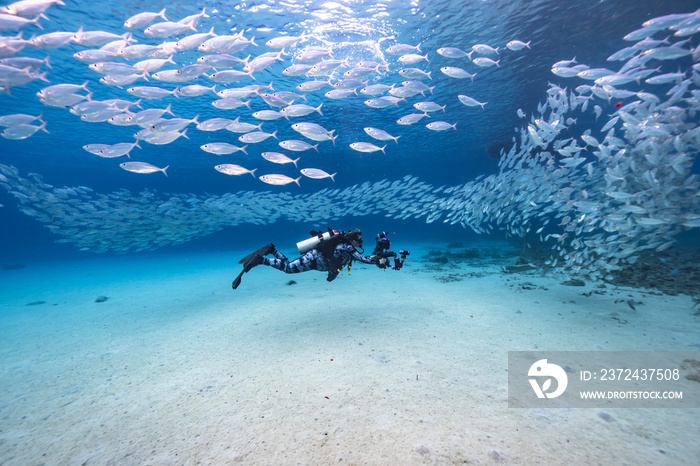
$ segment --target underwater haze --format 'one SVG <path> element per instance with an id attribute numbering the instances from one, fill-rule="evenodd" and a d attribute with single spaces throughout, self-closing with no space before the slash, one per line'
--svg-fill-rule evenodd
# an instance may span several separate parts
<path id="1" fill-rule="evenodd" d="M 700 202 L 697 157 L 700 146 L 700 8 L 697 1 L 414 0 L 410 1 L 150 1 L 26 0 L 2 5 L 0 16 L 0 272 L 3 359 L 0 386 L 0 464 L 297 464 L 436 464 L 506 462 L 518 464 L 593 464 L 617 457 L 617 464 L 687 464 L 697 459 L 699 426 L 688 410 L 570 411 L 505 411 L 505 352 L 519 350 L 646 351 L 697 350 Z M 362 228 L 367 256 L 377 232 L 388 231 L 394 250 L 411 249 L 402 270 L 376 270 L 360 264 L 331 284 L 315 272 L 290 277 L 261 266 L 245 276 L 240 290 L 229 288 L 241 257 L 269 242 L 296 258 L 295 244 L 328 227 L 340 230 Z M 454 363 L 488 375 L 478 381 L 455 375 Z M 449 385 L 476 390 L 467 399 L 450 395 Z M 538 428 L 555 436 L 552 444 L 535 436 Z"/>

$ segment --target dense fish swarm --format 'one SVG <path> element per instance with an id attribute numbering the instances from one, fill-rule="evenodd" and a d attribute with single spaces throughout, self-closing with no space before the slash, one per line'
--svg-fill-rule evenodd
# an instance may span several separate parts
<path id="1" fill-rule="evenodd" d="M 691 169 L 700 146 L 698 115 L 700 102 L 700 46 L 692 42 L 700 30 L 700 12 L 665 16 L 646 21 L 642 28 L 624 37 L 634 44 L 611 55 L 609 62 L 624 62 L 618 70 L 592 68 L 569 59 L 553 65 L 552 72 L 559 77 L 576 79 L 574 91 L 550 83 L 546 99 L 529 119 L 519 109 L 518 114 L 524 121 L 509 151 L 502 151 L 497 174 L 456 186 L 437 188 L 410 176 L 310 194 L 297 194 L 248 191 L 215 196 L 189 194 L 161 195 L 147 190 L 135 195 L 126 190 L 101 195 L 86 187 L 55 188 L 34 174 L 24 179 L 14 167 L 0 165 L 0 184 L 17 199 L 23 212 L 42 222 L 63 241 L 94 252 L 143 250 L 181 243 L 225 227 L 247 223 L 267 224 L 283 219 L 320 223 L 344 216 L 382 215 L 398 219 L 415 218 L 461 225 L 483 234 L 500 228 L 508 234 L 553 244 L 549 265 L 594 278 L 609 278 L 611 272 L 636 261 L 642 251 L 663 251 L 672 246 L 677 233 L 700 226 L 700 184 Z M 398 44 L 387 48 L 386 53 L 402 56 L 401 63 L 409 64 L 424 61 L 417 46 Z M 172 141 L 191 120 L 160 120 L 170 136 L 143 134 L 158 141 Z M 309 48 L 295 59 L 300 63 L 317 63 L 288 72 L 309 72 L 329 50 Z M 469 54 L 450 46 L 437 51 L 448 58 L 471 57 L 472 53 L 497 53 L 496 49 L 478 43 Z M 306 114 L 321 109 L 291 106 L 282 98 L 258 92 L 272 106 Z M 314 141 L 334 140 L 336 136 L 307 122 L 303 135 Z M 243 75 L 257 71 L 280 55 L 246 62 Z M 180 23 L 163 23 L 145 34 L 154 36 L 185 27 Z M 441 106 L 423 103 L 424 113 L 407 115 L 404 122 L 415 122 Z M 286 184 L 300 180 L 280 175 L 265 175 L 271 184 Z M 458 80 L 473 76 L 447 66 L 441 72 Z M 399 73 L 411 80 L 424 78 L 420 69 L 406 68 Z M 303 141 L 288 141 L 289 150 L 319 149 Z M 366 134 L 381 140 L 399 139 L 373 127 Z M 366 153 L 385 149 L 367 142 L 352 148 Z M 297 161 L 276 153 L 266 153 L 267 160 L 285 163 Z M 252 170 L 233 166 L 217 168 L 235 174 L 254 174 Z M 394 105 L 389 97 L 367 100 L 370 106 Z M 498 66 L 498 61 L 480 57 L 473 60 L 477 66 Z M 198 75 L 203 68 L 184 67 L 178 71 L 189 77 Z M 258 132 L 242 142 L 253 143 L 273 135 Z M 300 40 L 292 37 L 267 45 L 280 48 Z M 458 96 L 466 106 L 485 106 L 469 96 Z M 355 71 L 348 79 L 379 70 L 379 66 Z M 335 176 L 312 168 L 307 176 L 318 178 Z M 113 155 L 127 153 L 133 146 L 105 149 Z M 344 63 L 337 59 L 316 72 L 324 73 Z M 570 134 L 573 125 L 589 127 L 577 137 Z M 512 40 L 507 47 L 517 51 L 529 45 Z M 604 116 L 601 104 L 610 108 L 614 103 L 615 112 Z M 217 145 L 206 150 L 246 150 Z M 69 96 L 78 86 L 54 91 Z M 232 123 L 209 120 L 209 128 Z M 355 90 L 356 81 L 335 91 Z M 239 35 L 227 47 L 246 41 Z M 445 124 L 432 129 L 445 131 L 453 126 Z M 37 130 L 20 127 L 17 135 Z M 221 79 L 240 80 L 240 73 Z M 414 83 L 404 89 L 424 89 Z M 166 170 L 139 166 L 138 170 Z M 264 119 L 278 117 L 266 112 Z M 239 105 L 231 100 L 224 105 Z"/>
<path id="2" fill-rule="evenodd" d="M 103 158 L 132 157 L 143 157 L 149 144 L 164 145 L 186 138 L 189 125 L 223 140 L 199 146 L 201 150 L 218 155 L 252 151 L 253 145 L 270 139 L 289 152 L 321 151 L 340 136 L 333 129 L 299 119 L 324 117 L 323 108 L 330 108 L 329 100 L 358 99 L 374 112 L 389 107 L 411 106 L 396 122 L 398 132 L 420 122 L 429 131 L 457 130 L 456 124 L 438 118 L 453 118 L 453 112 L 476 111 L 464 108 L 487 105 L 469 96 L 455 95 L 448 114 L 445 109 L 448 105 L 420 99 L 431 99 L 435 87 L 424 83 L 432 81 L 431 72 L 415 67 L 429 63 L 428 53 L 419 56 L 420 45 L 394 44 L 382 51 L 373 40 L 370 56 L 380 61 L 359 60 L 341 43 L 332 43 L 316 35 L 280 36 L 259 44 L 273 51 L 243 57 L 250 50 L 259 47 L 254 37 L 246 38 L 243 33 L 217 35 L 213 29 L 220 27 L 222 18 L 207 32 L 197 32 L 198 23 L 209 16 L 204 8 L 199 14 L 190 15 L 175 22 L 168 20 L 165 9 L 157 13 L 144 12 L 125 20 L 123 34 L 104 31 L 54 31 L 24 40 L 21 35 L 0 38 L 0 89 L 10 93 L 12 88 L 39 80 L 48 81 L 60 76 L 39 71 L 49 65 L 50 54 L 44 60 L 18 55 L 25 47 L 50 50 L 73 44 L 87 48 L 73 54 L 74 65 L 87 67 L 100 76 L 98 90 L 92 82 L 48 84 L 35 95 L 46 106 L 66 108 L 83 122 L 134 127 L 136 141 L 113 144 L 86 143 L 84 150 Z M 0 16 L 0 30 L 14 30 L 39 23 L 25 19 L 28 15 L 42 13 L 53 5 L 65 5 L 61 0 L 22 0 L 4 8 L 5 16 Z M 181 118 L 173 114 L 170 107 L 142 109 L 147 105 L 165 106 L 161 101 L 201 97 L 221 112 L 235 112 L 238 118 Z M 398 151 L 398 138 L 384 129 L 367 127 L 363 133 L 346 135 L 352 142 L 337 143 L 358 152 L 387 154 L 387 141 L 394 140 L 388 151 Z M 42 115 L 0 115 L 0 136 L 9 139 L 26 139 L 41 131 L 48 132 Z M 471 63 L 476 67 L 499 65 L 496 61 L 473 54 L 499 55 L 498 48 L 476 43 L 468 54 L 454 47 L 439 48 L 437 53 L 443 61 Z M 275 173 L 256 173 L 257 167 L 212 163 L 212 168 L 226 175 L 250 174 L 261 181 L 273 185 L 299 184 L 301 178 Z M 285 83 L 296 79 L 300 83 L 291 89 L 273 89 L 273 83 L 241 86 L 278 62 L 284 64 Z M 167 173 L 168 166 L 155 166 L 143 161 L 118 162 L 119 167 L 136 174 Z M 298 139 L 284 140 L 274 132 L 263 132 L 262 125 L 285 124 L 312 143 Z M 299 175 L 313 179 L 334 178 L 335 173 L 328 173 L 318 168 L 299 167 L 294 163 Z M 454 79 L 473 78 L 477 75 L 452 66 L 440 68 L 443 74 Z M 120 99 L 98 100 L 95 95 L 105 91 L 107 85 L 113 92 L 120 88 Z M 530 44 L 511 40 L 505 53 L 516 53 Z M 285 155 L 271 158 L 262 155 L 263 159 L 281 165 L 294 160 Z M 316 106 L 306 105 L 307 98 L 319 98 L 321 93 L 328 100 Z M 242 146 L 222 142 L 235 138 Z M 389 79 L 390 85 L 370 81 Z M 251 106 L 266 106 L 270 109 L 258 110 Z M 257 125 L 241 119 L 260 120 Z M 246 157 L 244 164 L 256 163 Z"/>

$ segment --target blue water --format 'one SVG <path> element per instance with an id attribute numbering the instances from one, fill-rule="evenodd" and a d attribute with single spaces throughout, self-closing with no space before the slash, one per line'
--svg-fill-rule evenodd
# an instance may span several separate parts
<path id="1" fill-rule="evenodd" d="M 389 70 L 370 77 L 371 83 L 399 83 L 405 79 L 396 73 L 403 66 L 382 50 L 395 43 L 419 44 L 432 61 L 411 65 L 431 72 L 436 92 L 424 99 L 447 105 L 446 114 L 433 117 L 457 124 L 457 131 L 429 132 L 424 126 L 428 119 L 412 126 L 397 126 L 396 119 L 415 110 L 408 105 L 376 110 L 363 105 L 366 95 L 331 101 L 321 95 L 330 88 L 308 94 L 308 105 L 323 103 L 324 116 L 313 114 L 299 120 L 317 122 L 339 134 L 336 144 L 320 143 L 320 153 L 304 152 L 299 167 L 313 167 L 337 174 L 336 181 L 301 179 L 302 186 L 270 187 L 248 176 L 228 177 L 214 171 L 213 165 L 226 161 L 253 168 L 260 165 L 258 174 L 274 172 L 297 176 L 291 166 L 275 166 L 261 159 L 258 152 L 280 150 L 275 139 L 250 146 L 249 155 L 214 156 L 198 149 L 205 142 L 226 141 L 237 143 L 234 133 L 198 131 L 190 125 L 187 136 L 165 146 L 144 145 L 132 153 L 132 159 L 160 166 L 170 165 L 167 178 L 160 174 L 138 175 L 121 170 L 117 165 L 126 159 L 103 159 L 83 151 L 83 144 L 130 142 L 136 127 L 83 122 L 65 109 L 43 106 L 34 93 L 49 84 L 38 81 L 12 88 L 12 96 L 2 95 L 3 114 L 15 113 L 44 114 L 50 134 L 40 132 L 25 141 L 1 140 L 2 163 L 16 166 L 22 174 L 39 172 L 51 186 L 88 186 L 103 194 L 123 188 L 136 192 L 147 189 L 171 193 L 218 194 L 243 190 L 269 190 L 295 193 L 314 192 L 325 187 L 342 188 L 367 181 L 394 180 L 411 174 L 430 184 L 453 186 L 497 171 L 498 151 L 509 147 L 519 121 L 515 111 L 520 108 L 528 115 L 544 100 L 548 81 L 574 86 L 550 72 L 553 62 L 573 58 L 592 67 L 607 66 L 606 57 L 628 44 L 621 38 L 649 18 L 670 13 L 692 11 L 698 3 L 690 1 L 648 2 L 623 1 L 609 2 L 460 2 L 440 1 L 415 4 L 406 1 L 377 6 L 370 2 L 326 3 L 308 2 L 292 7 L 283 2 L 188 3 L 149 2 L 149 12 L 167 7 L 167 17 L 173 21 L 207 8 L 211 17 L 200 20 L 198 31 L 207 31 L 213 26 L 217 35 L 244 30 L 246 37 L 254 36 L 258 47 L 249 46 L 242 54 L 258 55 L 271 50 L 263 43 L 282 34 L 315 33 L 318 38 L 299 43 L 289 51 L 293 54 L 307 45 L 334 44 L 335 58 L 388 61 Z M 29 25 L 24 35 L 84 29 L 124 33 L 123 20 L 144 10 L 141 2 L 108 2 L 92 3 L 68 1 L 48 9 L 43 31 Z M 2 190 L 0 198 L 4 240 L 0 254 L 9 260 L 19 254 L 75 254 L 74 249 L 53 243 L 55 237 L 12 207 L 17 203 Z M 25 49 L 22 54 L 39 58 L 49 55 L 54 70 L 47 70 L 51 84 L 87 82 L 95 100 L 118 98 L 137 100 L 121 89 L 100 84 L 98 75 L 71 56 L 84 47 L 72 43 L 56 50 Z M 362 226 L 369 230 L 395 229 L 415 239 L 444 239 L 472 235 L 458 226 L 426 225 L 421 220 L 404 222 L 368 217 L 355 222 L 349 219 L 341 228 Z M 242 111 L 221 111 L 211 106 L 212 94 L 198 97 L 144 101 L 144 108 L 163 108 L 170 102 L 177 117 L 203 119 L 243 115 L 243 121 L 256 121 Z M 454 46 L 468 50 L 475 42 L 500 46 L 500 67 L 481 68 L 445 58 L 435 52 L 439 47 Z M 291 90 L 306 77 L 285 77 L 280 72 L 291 63 L 288 59 L 237 83 L 241 85 L 274 83 L 275 90 Z M 350 151 L 350 142 L 373 141 L 361 129 L 370 125 L 401 136 L 399 146 L 389 141 L 385 154 Z M 221 241 L 234 236 L 239 244 L 251 236 L 275 235 L 265 228 L 243 226 L 196 242 L 198 247 L 221 247 Z M 477 75 L 473 82 L 448 78 L 438 70 L 444 65 L 463 66 Z M 278 130 L 280 140 L 300 138 L 283 119 L 262 124 L 265 131 Z M 485 109 L 464 106 L 455 99 L 460 92 L 488 102 Z M 298 236 L 305 234 L 309 225 L 275 225 L 269 229 Z M 531 41 L 532 48 L 514 52 L 503 48 L 512 39 Z M 175 68 L 194 62 L 200 52 L 179 52 Z M 135 30 L 134 37 L 143 43 L 156 44 L 162 42 Z M 152 80 L 132 85 L 157 85 L 171 90 L 178 84 Z M 270 108 L 257 97 L 252 100 L 252 111 Z M 190 83 L 212 85 L 204 76 Z M 410 103 L 421 100 L 419 96 L 409 99 Z"/>
<path id="2" fill-rule="evenodd" d="M 369 75 L 369 83 L 401 84 L 400 68 L 415 67 L 431 72 L 434 93 L 383 109 L 368 108 L 365 94 L 334 101 L 322 95 L 331 87 L 307 94 L 307 105 L 322 106 L 323 114 L 263 123 L 262 129 L 280 137 L 248 146 L 248 154 L 212 155 L 199 148 L 210 141 L 240 144 L 235 133 L 200 131 L 190 124 L 187 136 L 163 147 L 142 142 L 129 159 L 168 168 L 168 173 L 136 174 L 119 168 L 126 158 L 105 159 L 84 151 L 82 145 L 131 142 L 138 127 L 84 122 L 64 108 L 42 106 L 35 93 L 48 85 L 86 82 L 94 100 L 135 99 L 124 88 L 147 85 L 170 89 L 187 84 L 213 85 L 205 76 L 183 84 L 141 80 L 123 88 L 101 85 L 98 75 L 72 55 L 87 48 L 73 43 L 50 51 L 26 47 L 19 55 L 50 59 L 49 82 L 34 81 L 0 94 L 0 114 L 42 114 L 48 129 L 23 140 L 0 139 L 0 165 L 17 167 L 22 187 L 50 196 L 52 220 L 39 221 L 21 211 L 32 206 L 0 188 L 0 393 L 0 463 L 15 464 L 481 464 L 499 461 L 520 464 L 690 464 L 698 457 L 698 421 L 693 410 L 512 410 L 506 408 L 508 350 L 697 351 L 697 297 L 693 300 L 699 228 L 680 228 L 689 212 L 674 213 L 674 247 L 634 270 L 643 282 L 608 287 L 586 280 L 586 288 L 561 286 L 570 271 L 542 266 L 557 243 L 528 233 L 526 258 L 537 261 L 538 271 L 525 275 L 504 273 L 523 250 L 523 238 L 506 234 L 505 222 L 485 236 L 456 224 L 418 218 L 396 219 L 396 212 L 352 215 L 361 200 L 349 196 L 335 220 L 322 220 L 303 200 L 327 188 L 336 207 L 343 191 L 367 183 L 388 182 L 374 200 L 410 193 L 409 176 L 433 188 L 460 186 L 500 172 L 499 160 L 545 100 L 551 83 L 571 90 L 585 81 L 554 76 L 553 63 L 573 59 L 592 68 L 620 66 L 605 59 L 630 44 L 621 38 L 655 16 L 697 11 L 698 1 L 425 0 L 403 1 L 120 1 L 66 0 L 48 9 L 41 29 L 27 25 L 22 36 L 83 29 L 124 33 L 123 21 L 139 12 L 163 10 L 172 22 L 207 9 L 196 30 L 224 35 L 242 32 L 257 43 L 236 56 L 272 52 L 264 43 L 280 35 L 311 36 L 287 50 L 291 55 L 249 78 L 217 89 L 272 82 L 276 91 L 290 91 L 309 78 L 283 76 L 292 56 L 308 45 L 333 46 L 335 59 L 386 61 L 388 69 Z M 310 229 L 363 230 L 368 253 L 376 232 L 389 231 L 393 249 L 413 249 L 403 270 L 396 272 L 358 263 L 330 284 L 317 271 L 289 277 L 267 267 L 257 267 L 234 293 L 229 283 L 239 271 L 238 258 L 270 241 L 291 257 Z M 209 104 L 218 97 L 208 95 L 142 101 L 143 108 L 172 108 L 176 117 L 205 119 L 223 117 L 258 124 L 250 113 L 270 108 L 258 97 L 251 98 L 251 109 L 219 110 Z M 173 238 L 197 229 L 197 219 L 225 227 L 179 244 L 169 240 L 153 252 L 80 250 L 80 234 L 96 235 L 108 241 L 157 239 L 159 222 L 168 223 Z M 301 157 L 298 168 L 317 168 L 335 174 L 335 180 L 300 178 L 300 185 L 270 186 L 249 175 L 225 176 L 214 169 L 215 164 L 234 163 L 266 173 L 301 176 L 292 165 L 274 165 L 259 156 L 265 150 Z M 253 191 L 252 211 L 266 210 L 254 201 L 276 203 L 257 224 L 228 225 L 215 208 L 207 218 L 206 200 L 230 199 Z M 290 153 L 279 148 L 278 141 L 304 138 L 288 126 L 295 121 L 315 122 L 339 135 L 335 143 L 319 142 L 319 152 Z M 499 67 L 484 68 L 436 54 L 439 47 L 468 49 L 477 42 L 499 47 Z M 597 122 L 590 108 L 556 137 L 579 139 L 591 127 L 596 137 L 617 102 L 596 99 L 605 116 Z M 165 205 L 175 196 L 197 196 L 192 212 L 162 219 L 138 201 L 140 192 Z M 418 45 L 431 61 L 404 66 L 384 50 L 394 44 Z M 447 107 L 410 127 L 395 123 L 425 99 Z M 449 242 L 453 253 L 478 247 L 478 259 L 439 264 L 431 250 L 445 251 Z M 49 230 L 73 229 L 84 214 L 120 219 L 119 225 L 89 220 L 68 236 L 77 246 Z M 684 287 L 678 296 L 640 289 L 658 279 L 668 292 L 670 276 Z M 372 140 L 362 129 L 371 125 L 400 137 L 399 143 Z M 474 80 L 449 78 L 440 72 L 442 66 L 458 66 L 477 74 Z M 691 57 L 659 64 L 664 74 L 692 66 Z M 196 62 L 198 51 L 176 53 L 172 70 Z M 386 152 L 362 153 L 349 148 L 354 141 L 386 146 Z M 435 119 L 455 124 L 457 129 L 435 133 L 424 126 Z M 100 195 L 123 201 L 120 213 L 99 206 Z M 461 105 L 458 93 L 486 102 L 485 109 Z M 138 43 L 157 44 L 182 37 L 155 39 L 133 30 Z M 551 211 L 537 220 L 553 220 L 543 234 L 563 232 Z M 509 40 L 530 41 L 531 47 L 516 52 L 504 49 Z M 53 190 L 83 186 L 93 190 L 84 195 Z M 652 88 L 662 96 L 672 84 Z M 597 231 L 586 231 L 580 238 L 587 242 Z M 698 33 L 686 47 L 698 48 Z M 488 211 L 489 205 L 476 205 L 474 212 Z M 624 88 L 649 90 L 632 82 Z M 40 178 L 53 189 L 33 184 Z"/>

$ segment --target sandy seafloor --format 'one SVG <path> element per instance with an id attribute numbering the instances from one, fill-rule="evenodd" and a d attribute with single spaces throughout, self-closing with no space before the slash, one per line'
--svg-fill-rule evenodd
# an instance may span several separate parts
<path id="1" fill-rule="evenodd" d="M 500 261 L 464 263 L 458 268 L 441 270 L 420 260 L 420 256 L 441 245 L 416 244 L 405 268 L 399 272 L 358 264 L 329 284 L 319 271 L 289 276 L 264 266 L 252 270 L 235 293 L 229 284 L 240 269 L 237 260 L 249 251 L 214 254 L 156 254 L 28 264 L 24 269 L 0 271 L 0 460 L 3 465 L 320 464 L 696 464 L 700 455 L 700 417 L 696 409 L 608 409 L 613 418 L 602 419 L 598 409 L 509 409 L 507 403 L 507 350 L 699 350 L 700 318 L 691 298 L 607 287 L 603 294 L 581 295 L 597 286 L 572 287 L 559 284 L 567 277 L 539 273 L 503 275 Z M 635 311 L 619 300 L 639 301 Z M 95 303 L 97 296 L 108 296 L 107 302 Z M 281 250 L 294 257 L 292 246 Z"/>

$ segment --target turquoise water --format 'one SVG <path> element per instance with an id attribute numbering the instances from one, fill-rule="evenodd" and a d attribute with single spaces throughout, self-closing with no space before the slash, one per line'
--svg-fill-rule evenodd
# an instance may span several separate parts
<path id="1" fill-rule="evenodd" d="M 599 463 L 608 451 L 624 462 L 681 464 L 696 453 L 697 422 L 686 414 L 618 414 L 630 428 L 609 437 L 638 447 L 636 452 L 606 443 L 604 430 L 584 445 L 603 444 L 600 456 L 582 457 L 566 446 L 536 442 L 536 452 L 525 447 L 532 437 L 479 449 L 473 443 L 534 421 L 490 400 L 479 413 L 486 423 L 459 425 L 493 383 L 502 395 L 504 382 L 493 374 L 479 382 L 462 375 L 453 380 L 448 354 L 483 375 L 488 363 L 504 366 L 505 351 L 538 348 L 557 350 L 696 350 L 697 257 L 700 199 L 695 158 L 699 149 L 700 65 L 697 2 L 415 1 L 377 2 L 91 2 L 66 0 L 48 7 L 37 24 L 13 27 L 2 17 L 0 117 L 24 113 L 38 118 L 32 128 L 0 127 L 0 254 L 7 399 L 3 400 L 0 462 L 64 464 L 176 464 L 237 462 L 253 464 L 325 464 L 343 456 L 350 464 L 413 464 L 503 460 L 522 464 Z M 395 272 L 359 266 L 329 285 L 318 272 L 293 277 L 256 269 L 235 293 L 229 287 L 241 256 L 271 241 L 293 259 L 296 242 L 325 227 L 363 229 L 367 254 L 378 231 L 389 231 L 393 249 L 412 249 L 405 269 Z M 277 53 L 265 67 L 220 83 L 214 72 L 245 69 L 243 65 L 210 68 L 175 83 L 156 73 L 192 68 L 215 53 L 177 47 L 177 42 L 210 31 L 217 36 L 231 35 L 229 55 L 245 61 Z M 106 63 L 128 65 L 156 57 L 172 59 L 146 76 L 111 75 L 134 82 L 111 86 L 78 55 L 102 48 Z M 136 14 L 164 10 L 169 22 L 185 21 L 191 28 L 161 38 L 123 24 Z M 564 443 L 590 429 L 589 418 L 562 413 L 533 416 Z M 304 405 L 305 393 L 319 395 L 320 377 L 339 377 L 331 392 L 355 401 L 336 410 Z M 345 421 L 346 443 L 328 453 L 314 436 L 329 428 L 310 425 L 312 417 Z M 309 105 L 304 116 L 263 120 L 253 115 L 285 106 L 262 93 L 297 92 L 293 104 Z M 198 124 L 215 118 L 248 123 L 273 136 L 246 144 L 232 129 L 208 130 Z M 369 378 L 400 392 L 396 400 L 414 414 L 391 422 L 392 402 L 377 402 Z M 411 393 L 401 382 L 427 360 L 435 364 L 431 384 Z M 90 152 L 85 145 L 135 143 L 135 132 L 142 131 L 129 157 Z M 221 109 L 212 103 L 245 86 L 256 86 L 236 109 Z M 56 49 L 39 47 L 37 36 L 68 31 L 77 35 Z M 648 451 L 636 444 L 646 422 L 664 425 Z M 390 96 L 386 89 L 370 96 L 366 86 L 392 86 L 399 100 L 374 109 L 365 101 Z M 284 69 L 305 63 L 332 68 L 318 76 L 290 76 Z M 573 278 L 585 281 L 587 293 L 610 286 L 591 302 L 560 281 Z M 344 372 L 334 373 L 319 363 L 331 353 L 348 355 Z M 221 381 L 233 362 L 247 375 L 240 390 Z M 117 53 L 136 45 L 158 46 L 153 55 L 127 59 Z M 294 386 L 294 396 L 259 398 L 269 384 Z M 237 398 L 245 408 L 217 418 L 217 400 Z M 137 126 L 137 112 L 168 107 L 173 113 Z M 503 274 L 520 256 L 537 268 L 529 275 Z M 483 390 L 470 397 L 448 399 L 448 383 Z M 152 86 L 172 94 L 140 101 L 132 87 Z M 541 335 L 563 304 L 567 318 L 548 339 Z M 246 148 L 218 156 L 201 147 L 219 142 Z M 95 438 L 82 444 L 86 430 L 69 426 L 89 417 Z M 625 306 L 630 298 L 648 302 L 636 319 Z M 318 146 L 298 152 L 278 144 L 291 139 Z M 423 438 L 417 417 L 442 426 Z M 298 37 L 282 51 L 266 43 L 279 37 Z M 319 124 L 324 132 L 301 134 L 292 124 Z M 261 154 L 275 151 L 298 162 L 279 164 Z M 152 128 L 178 122 L 185 137 Z M 286 355 L 275 364 L 259 355 L 271 348 Z M 311 80 L 326 81 L 318 90 L 303 92 L 296 87 Z M 145 419 L 118 413 L 128 405 L 135 411 L 152 409 Z M 165 389 L 180 408 L 172 411 L 157 396 Z M 651 316 L 673 308 L 673 321 L 660 323 Z M 277 412 L 273 428 L 251 418 Z M 648 34 L 638 31 L 647 20 L 685 13 L 653 23 Z M 242 174 L 228 175 L 214 167 L 233 163 Z M 129 449 L 112 440 L 122 434 L 139 446 Z M 471 52 L 470 57 L 451 58 L 443 47 Z M 365 131 L 370 126 L 392 136 L 381 141 Z M 346 72 L 365 74 L 355 83 L 341 83 Z M 455 434 L 469 440 L 440 443 L 436 437 Z M 151 173 L 135 173 L 131 162 L 147 163 Z M 397 120 L 412 113 L 424 116 L 407 126 Z M 346 85 L 351 90 L 343 98 L 325 94 Z M 216 438 L 216 447 L 195 440 L 200 433 Z M 178 432 L 178 415 L 197 419 Z M 515 312 L 528 314 L 527 324 L 513 324 Z M 323 56 L 307 60 L 299 56 L 321 48 Z M 610 326 L 611 318 L 632 323 L 633 328 Z M 41 429 L 42 413 L 59 421 Z M 188 434 L 178 457 L 175 436 Z M 282 184 L 267 184 L 263 175 L 281 176 Z M 414 103 L 436 104 L 426 116 Z M 128 36 L 101 40 L 96 31 Z M 417 56 L 391 54 L 400 45 Z M 440 132 L 426 126 L 441 120 L 447 125 Z M 493 341 L 503 350 L 485 358 Z M 133 124 L 118 125 L 105 121 L 111 116 Z M 186 409 L 188 396 L 205 397 Z M 322 170 L 320 177 L 305 176 L 306 169 Z M 144 367 L 154 368 L 154 390 Z M 106 372 L 117 381 L 114 386 L 99 377 Z M 66 415 L 65 400 L 80 406 Z M 184 87 L 199 95 L 172 95 Z M 362 352 L 372 344 L 382 356 Z M 77 371 L 59 384 L 48 381 Z M 91 402 L 100 406 L 98 415 L 90 415 Z M 373 360 L 365 374 L 361 358 Z M 394 438 L 403 449 L 386 446 Z"/>

